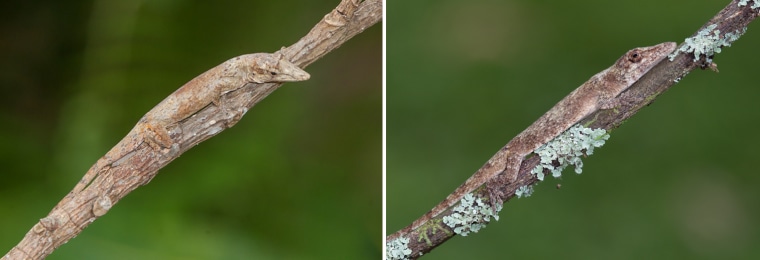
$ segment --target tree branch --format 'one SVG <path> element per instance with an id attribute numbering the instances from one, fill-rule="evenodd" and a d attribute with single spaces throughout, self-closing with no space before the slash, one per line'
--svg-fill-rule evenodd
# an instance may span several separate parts
<path id="1" fill-rule="evenodd" d="M 224 94 L 221 98 L 225 106 L 223 110 L 216 106 L 208 106 L 182 122 L 173 129 L 182 129 L 181 133 L 172 132 L 172 137 L 178 145 L 178 150 L 158 149 L 152 147 L 133 131 L 123 139 L 105 156 L 96 162 L 88 172 L 96 176 L 91 182 L 78 185 L 55 206 L 49 214 L 32 227 L 22 240 L 5 255 L 3 259 L 43 259 L 57 248 L 77 235 L 86 227 L 108 211 L 112 206 L 137 187 L 147 184 L 156 175 L 157 171 L 191 148 L 237 123 L 248 110 L 275 90 L 280 87 L 282 83 L 271 83 L 259 84 L 249 83 L 243 88 Z M 382 17 L 382 0 L 342 0 L 340 4 L 323 18 L 310 32 L 296 43 L 279 51 L 288 60 L 302 68 L 319 59 L 365 29 L 377 23 Z M 111 151 L 118 151 L 119 158 L 110 158 Z"/>
<path id="2" fill-rule="evenodd" d="M 619 97 L 623 102 L 622 106 L 607 110 L 601 110 L 587 117 L 578 124 L 585 125 L 591 128 L 603 128 L 609 131 L 618 127 L 626 120 L 635 114 L 642 108 L 652 103 L 658 97 L 691 71 L 697 68 L 715 68 L 715 64 L 711 62 L 713 54 L 720 52 L 719 48 L 729 46 L 745 29 L 747 25 L 757 17 L 760 8 L 752 9 L 753 1 L 742 6 L 738 5 L 740 1 L 734 0 L 692 35 L 692 37 L 703 37 L 699 40 L 711 40 L 713 44 L 707 47 L 707 51 L 695 50 L 693 42 L 688 41 L 680 45 L 677 54 L 670 60 L 664 60 L 651 70 Z M 452 211 L 448 210 L 415 230 L 408 230 L 408 227 L 386 237 L 386 243 L 389 259 L 393 259 L 388 250 L 404 250 L 392 244 L 396 238 L 408 238 L 405 255 L 413 260 L 430 251 L 453 237 L 455 233 L 453 229 L 440 223 L 445 216 L 452 215 Z M 539 156 L 533 156 L 524 160 L 521 166 L 517 181 L 500 187 L 505 195 L 501 199 L 505 202 L 515 196 L 515 192 L 519 187 L 532 185 L 538 182 L 537 177 L 529 172 L 539 164 Z M 486 199 L 488 195 L 485 189 L 480 189 L 475 192 L 477 197 Z M 698 57 L 695 58 L 695 51 Z"/>

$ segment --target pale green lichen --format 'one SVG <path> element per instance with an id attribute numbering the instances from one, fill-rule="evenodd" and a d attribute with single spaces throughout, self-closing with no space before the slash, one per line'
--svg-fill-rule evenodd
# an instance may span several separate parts
<path id="1" fill-rule="evenodd" d="M 395 260 L 408 259 L 412 252 L 412 250 L 408 248 L 409 238 L 404 237 L 400 237 L 386 243 L 386 255 L 388 260 Z"/>
<path id="2" fill-rule="evenodd" d="M 533 187 L 531 186 L 526 185 L 520 187 L 515 191 L 515 195 L 519 198 L 524 197 L 529 197 L 532 195 L 533 191 Z"/>
<path id="3" fill-rule="evenodd" d="M 758 1 L 756 1 L 752 0 L 753 4 L 750 6 L 752 9 L 756 9 L 760 8 L 760 2 Z M 749 2 L 751 0 L 740 0 L 738 4 L 738 6 L 746 6 Z"/>
<path id="4" fill-rule="evenodd" d="M 470 193 L 468 193 L 460 200 L 460 204 L 453 208 L 453 214 L 443 217 L 443 223 L 453 229 L 455 233 L 465 237 L 471 232 L 477 232 L 490 222 L 491 217 L 498 221 L 498 213 L 501 209 L 501 205 L 497 205 L 495 209 Z"/>
<path id="5" fill-rule="evenodd" d="M 443 228 L 441 225 L 442 219 L 432 219 L 421 226 L 419 231 L 418 242 L 420 242 L 424 240 L 426 244 L 432 246 L 432 243 L 429 238 L 428 233 L 435 235 L 437 231 L 442 231 L 448 234 L 452 233 L 447 229 Z"/>
<path id="6" fill-rule="evenodd" d="M 594 149 L 602 146 L 609 137 L 605 129 L 592 129 L 579 125 L 575 125 L 558 136 L 551 141 L 543 145 L 534 151 L 540 158 L 539 164 L 530 172 L 536 175 L 539 180 L 543 181 L 545 171 L 551 172 L 552 176 L 556 178 L 560 177 L 562 172 L 568 165 L 573 165 L 577 174 L 581 174 L 583 165 L 582 161 L 582 157 L 588 155 L 592 155 Z M 555 161 L 560 165 L 554 166 Z"/>
<path id="7" fill-rule="evenodd" d="M 685 43 L 677 50 L 668 56 L 670 61 L 672 61 L 678 53 L 693 53 L 695 62 L 699 60 L 701 55 L 705 55 L 707 63 L 712 63 L 712 58 L 716 53 L 720 53 L 722 47 L 727 47 L 731 46 L 731 43 L 739 39 L 741 35 L 746 32 L 746 28 L 733 32 L 725 33 L 722 37 L 720 34 L 720 30 L 715 30 L 718 24 L 712 24 L 699 31 L 696 36 L 687 38 L 685 39 Z"/>

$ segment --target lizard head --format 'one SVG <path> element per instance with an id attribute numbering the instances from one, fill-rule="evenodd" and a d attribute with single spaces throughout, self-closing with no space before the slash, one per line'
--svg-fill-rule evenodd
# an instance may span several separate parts
<path id="1" fill-rule="evenodd" d="M 673 42 L 667 42 L 656 45 L 647 47 L 641 47 L 630 50 L 617 61 L 614 67 L 620 69 L 618 70 L 619 74 L 613 76 L 619 77 L 623 81 L 624 85 L 629 86 L 638 81 L 641 76 L 645 74 L 669 54 L 675 50 L 677 44 Z"/>
<path id="2" fill-rule="evenodd" d="M 250 59 L 246 66 L 250 66 L 247 71 L 247 75 L 248 81 L 257 83 L 278 82 L 292 82 L 308 80 L 311 76 L 296 65 L 283 58 L 283 55 L 278 55 L 266 53 L 258 53 L 254 54 L 243 55 Z"/>

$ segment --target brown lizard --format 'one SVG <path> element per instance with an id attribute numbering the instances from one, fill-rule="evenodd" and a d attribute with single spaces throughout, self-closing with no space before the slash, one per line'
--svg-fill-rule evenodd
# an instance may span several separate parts
<path id="1" fill-rule="evenodd" d="M 556 105 L 503 147 L 475 173 L 434 208 L 405 228 L 389 236 L 387 240 L 392 240 L 405 233 L 418 228 L 458 202 L 466 195 L 486 183 L 490 204 L 495 205 L 500 205 L 502 192 L 499 186 L 516 181 L 522 161 L 535 150 L 577 123 L 582 119 L 597 110 L 614 108 L 617 104 L 617 96 L 637 81 L 670 53 L 675 50 L 676 42 L 666 42 L 654 46 L 635 48 L 629 51 L 615 62 L 612 66 L 595 75 L 560 101 Z M 499 180 L 493 181 L 498 176 Z"/>
<path id="2" fill-rule="evenodd" d="M 291 82 L 308 80 L 311 76 L 294 64 L 284 59 L 281 54 L 255 53 L 234 57 L 192 79 L 167 97 L 143 116 L 129 133 L 91 168 L 74 188 L 73 192 L 82 191 L 97 175 L 97 170 L 105 166 L 114 164 L 134 151 L 137 139 L 148 142 L 154 148 L 168 148 L 175 151 L 174 143 L 167 130 L 210 104 L 224 108 L 224 104 L 220 101 L 223 94 L 243 87 L 248 83 Z"/>

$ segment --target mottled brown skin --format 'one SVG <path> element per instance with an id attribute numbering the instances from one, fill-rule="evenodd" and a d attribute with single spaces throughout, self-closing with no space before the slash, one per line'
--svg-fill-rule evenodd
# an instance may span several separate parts
<path id="1" fill-rule="evenodd" d="M 475 173 L 444 200 L 427 213 L 407 227 L 388 237 L 391 239 L 415 229 L 460 201 L 464 196 L 504 172 L 500 177 L 504 179 L 507 184 L 515 181 L 521 164 L 525 157 L 541 146 L 554 138 L 593 112 L 600 109 L 609 109 L 615 107 L 618 95 L 629 87 L 676 48 L 676 43 L 667 42 L 652 46 L 632 49 L 615 62 L 611 67 L 595 75 L 559 102 L 551 109 L 502 148 Z M 487 187 L 492 205 L 501 204 L 499 187 Z"/>
<path id="2" fill-rule="evenodd" d="M 138 144 L 133 140 L 138 139 L 146 142 L 157 149 L 164 148 L 170 148 L 174 143 L 168 134 L 168 128 L 191 116 L 210 104 L 222 107 L 225 105 L 219 100 L 223 94 L 241 88 L 249 83 L 290 82 L 309 80 L 310 75 L 292 63 L 284 59 L 282 55 L 266 53 L 254 53 L 235 57 L 207 71 L 188 82 L 167 97 L 143 116 L 128 134 L 90 169 L 72 191 L 82 191 L 97 175 L 96 169 L 101 169 L 105 165 L 112 165 L 117 164 L 135 148 L 127 146 Z"/>
<path id="3" fill-rule="evenodd" d="M 267 53 L 256 53 L 237 56 L 207 71 L 193 79 L 175 91 L 147 113 L 138 123 L 144 126 L 143 130 L 147 130 L 151 132 L 143 131 L 156 143 L 165 148 L 170 147 L 172 143 L 166 128 L 194 114 L 209 104 L 220 106 L 219 100 L 222 94 L 238 89 L 249 83 L 286 82 L 302 81 L 309 79 L 310 75 L 295 65 L 285 60 L 281 56 Z"/>

